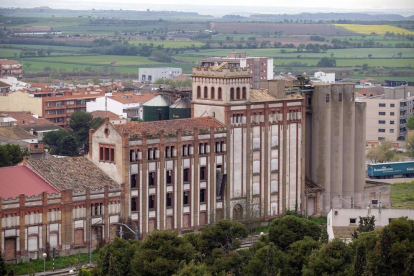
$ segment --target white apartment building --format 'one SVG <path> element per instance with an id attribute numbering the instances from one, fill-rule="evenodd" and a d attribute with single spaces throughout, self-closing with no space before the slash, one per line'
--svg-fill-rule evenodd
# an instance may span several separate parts
<path id="1" fill-rule="evenodd" d="M 96 98 L 96 100 L 86 103 L 86 112 L 100 111 L 104 110 L 112 112 L 125 118 L 138 118 L 143 119 L 143 104 L 156 96 L 152 94 L 136 95 L 131 95 L 113 96 L 110 92 L 109 95 L 105 97 Z"/>
<path id="2" fill-rule="evenodd" d="M 182 74 L 182 69 L 180 68 L 164 67 L 160 67 L 156 68 L 139 68 L 138 77 L 140 82 L 144 83 L 145 82 L 153 83 L 159 79 L 173 79 L 173 78 Z"/>
<path id="3" fill-rule="evenodd" d="M 357 98 L 357 101 L 366 102 L 366 142 L 374 142 L 383 140 L 387 140 L 395 142 L 398 141 L 403 141 L 407 131 L 406 124 L 409 117 L 414 114 L 413 109 L 414 95 L 412 98 L 409 92 L 405 91 L 403 87 L 398 87 L 394 88 L 385 88 L 385 93 L 382 95 L 371 97 L 363 97 Z"/>

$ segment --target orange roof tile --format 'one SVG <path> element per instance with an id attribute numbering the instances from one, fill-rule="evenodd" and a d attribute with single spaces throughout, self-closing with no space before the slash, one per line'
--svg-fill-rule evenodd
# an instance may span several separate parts
<path id="1" fill-rule="evenodd" d="M 150 100 L 158 95 L 159 94 L 153 93 L 155 94 L 132 95 L 124 96 L 112 96 L 108 98 L 110 98 L 113 100 L 114 100 L 123 104 L 136 103 L 144 103 Z"/>
<path id="2" fill-rule="evenodd" d="M 130 136 L 143 134 L 144 133 L 152 135 L 159 134 L 162 130 L 166 134 L 172 133 L 176 133 L 180 129 L 183 131 L 187 131 L 192 130 L 195 128 L 201 129 L 220 128 L 225 127 L 222 124 L 210 117 L 201 117 L 197 118 L 180 119 L 159 121 L 147 122 L 131 122 L 124 124 L 117 124 L 113 126 L 121 133 L 128 133 Z"/>
<path id="3" fill-rule="evenodd" d="M 94 111 L 89 113 L 94 117 L 92 118 L 98 118 L 96 117 L 103 118 L 109 118 L 111 120 L 118 120 L 120 119 L 120 115 L 118 115 L 110 111 L 104 111 L 100 110 L 98 111 Z"/>

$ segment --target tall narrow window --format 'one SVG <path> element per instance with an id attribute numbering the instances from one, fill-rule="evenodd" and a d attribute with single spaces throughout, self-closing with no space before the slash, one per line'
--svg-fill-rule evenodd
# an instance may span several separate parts
<path id="1" fill-rule="evenodd" d="M 183 170 L 183 180 L 184 182 L 188 182 L 190 181 L 189 168 L 187 168 Z"/>
<path id="2" fill-rule="evenodd" d="M 222 89 L 220 86 L 218 89 L 218 99 L 221 100 L 222 98 Z"/>
<path id="3" fill-rule="evenodd" d="M 113 162 L 114 162 L 114 150 L 112 147 L 110 150 L 110 161 Z"/>
<path id="4" fill-rule="evenodd" d="M 186 205 L 190 204 L 189 193 L 189 191 L 185 191 L 183 194 L 183 204 Z"/>
<path id="5" fill-rule="evenodd" d="M 215 99 L 215 88 L 213 87 L 211 87 L 211 99 Z"/>
<path id="6" fill-rule="evenodd" d="M 166 207 L 172 207 L 173 203 L 172 205 L 172 201 L 173 193 L 167 193 L 166 196 Z"/>
<path id="7" fill-rule="evenodd" d="M 199 85 L 197 88 L 197 98 L 201 98 L 201 88 Z"/>
<path id="8" fill-rule="evenodd" d="M 166 184 L 172 184 L 172 178 L 173 180 L 172 175 L 173 174 L 172 170 L 167 170 L 166 173 Z"/>
<path id="9" fill-rule="evenodd" d="M 204 98 L 207 99 L 208 97 L 208 88 L 206 87 L 204 87 Z"/>
<path id="10" fill-rule="evenodd" d="M 148 205 L 149 209 L 154 209 L 155 207 L 155 195 L 150 195 L 149 198 Z"/>
<path id="11" fill-rule="evenodd" d="M 241 99 L 241 96 L 240 89 L 241 88 L 237 87 L 236 92 L 236 98 L 237 100 Z"/>
<path id="12" fill-rule="evenodd" d="M 149 186 L 151 186 L 155 185 L 155 172 L 149 172 L 149 176 L 148 180 Z"/>
<path id="13" fill-rule="evenodd" d="M 136 174 L 132 174 L 131 177 L 131 188 L 137 188 L 137 176 Z"/>
<path id="14" fill-rule="evenodd" d="M 200 202 L 206 202 L 206 189 L 201 189 L 200 192 Z"/>
<path id="15" fill-rule="evenodd" d="M 243 87 L 242 90 L 242 99 L 247 99 L 247 91 L 246 87 Z"/>
<path id="16" fill-rule="evenodd" d="M 207 167 L 200 167 L 200 180 L 206 180 L 207 175 L 206 168 Z"/>
<path id="17" fill-rule="evenodd" d="M 330 99 L 330 95 L 328 94 L 326 94 L 326 103 L 329 103 Z"/>
<path id="18" fill-rule="evenodd" d="M 138 210 L 138 201 L 137 197 L 133 197 L 132 199 L 131 197 L 131 211 L 133 211 L 133 212 Z"/>
<path id="19" fill-rule="evenodd" d="M 234 100 L 234 88 L 231 88 L 230 91 L 230 99 L 233 100 Z"/>

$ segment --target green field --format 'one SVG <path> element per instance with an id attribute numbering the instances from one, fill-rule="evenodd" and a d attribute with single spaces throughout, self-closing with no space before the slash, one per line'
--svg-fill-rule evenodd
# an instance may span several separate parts
<path id="1" fill-rule="evenodd" d="M 408 182 L 396 183 L 392 184 L 391 189 L 391 203 L 393 208 L 404 209 L 413 209 L 414 207 L 414 181 L 412 182 Z"/>
<path id="2" fill-rule="evenodd" d="M 161 45 L 165 48 L 176 48 L 195 47 L 199 47 L 205 45 L 205 43 L 194 41 L 129 41 L 129 44 L 146 44 L 148 45 L 152 43 L 155 46 Z"/>

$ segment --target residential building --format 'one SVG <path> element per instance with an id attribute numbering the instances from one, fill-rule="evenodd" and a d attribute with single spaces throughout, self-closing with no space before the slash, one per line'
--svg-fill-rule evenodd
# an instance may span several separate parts
<path id="1" fill-rule="evenodd" d="M 4 96 L 0 94 L 0 111 L 9 112 L 14 112 L 29 111 L 33 114 L 41 116 L 43 112 L 42 111 L 43 106 L 41 98 L 34 97 L 34 95 L 26 92 L 27 91 L 16 91 L 8 93 Z"/>
<path id="2" fill-rule="evenodd" d="M 155 93 L 139 95 L 135 94 L 129 94 L 115 95 L 107 92 L 108 95 L 101 97 L 96 98 L 96 100 L 88 102 L 86 105 L 86 111 L 91 112 L 99 110 L 106 110 L 114 113 L 125 118 L 138 118 L 143 119 L 143 104 L 157 96 Z M 115 94 L 120 94 L 119 92 Z"/>
<path id="3" fill-rule="evenodd" d="M 4 59 L 0 59 L 0 78 L 9 77 L 9 76 L 13 77 L 20 78 L 23 76 L 23 68 L 21 63 L 13 60 Z"/>
<path id="4" fill-rule="evenodd" d="M 220 65 L 226 63 L 229 68 L 235 68 L 240 67 L 242 68 L 247 67 L 252 77 L 250 80 L 250 88 L 259 89 L 261 80 L 262 81 L 273 79 L 274 74 L 273 71 L 273 58 L 261 57 L 247 57 L 246 52 L 230 52 L 229 57 L 215 57 L 203 58 L 201 62 L 201 66 L 211 66 Z"/>
<path id="5" fill-rule="evenodd" d="M 88 102 L 95 101 L 97 97 L 101 97 L 106 93 L 99 93 L 101 94 L 83 95 L 62 96 L 50 97 L 42 97 L 42 116 L 52 122 L 58 126 L 65 128 L 69 127 L 69 121 L 70 117 L 74 112 L 79 111 L 86 111 L 86 105 Z"/>
<path id="6" fill-rule="evenodd" d="M 373 216 L 375 217 L 375 230 L 381 229 L 388 225 L 391 221 L 391 220 L 403 217 L 407 217 L 409 219 L 414 220 L 414 209 L 389 209 L 381 208 L 378 199 L 372 200 L 376 202 L 375 206 L 368 206 L 367 208 L 359 209 L 342 209 L 334 208 L 328 213 L 327 231 L 329 236 L 329 240 L 336 238 L 340 238 L 348 242 L 352 241 L 352 234 L 358 227 L 360 217 Z"/>
<path id="7" fill-rule="evenodd" d="M 26 160 L 19 166 L 0 168 L 0 250 L 4 258 L 10 262 L 26 261 L 42 257 L 42 253 L 55 248 L 60 256 L 72 255 L 81 252 L 87 252 L 90 236 L 92 241 L 92 248 L 96 248 L 97 244 L 103 244 L 114 239 L 118 232 L 117 224 L 120 219 L 121 201 L 124 194 L 120 185 L 111 179 L 91 162 L 84 157 L 55 158 L 46 160 Z"/>
<path id="8" fill-rule="evenodd" d="M 1 93 L 2 91 L 0 93 L 1 94 L 4 96 L 5 96 L 10 92 L 15 91 L 24 90 L 30 87 L 31 85 L 28 83 L 23 82 L 18 80 L 16 77 L 12 77 L 8 76 L 9 77 L 0 78 L 0 90 L 4 85 L 8 87 L 9 87 L 9 91 L 6 92 L 8 93 Z M 2 84 L 3 82 L 3 86 Z"/>
<path id="9" fill-rule="evenodd" d="M 373 143 L 384 140 L 395 142 L 404 140 L 407 133 L 406 123 L 408 118 L 414 114 L 414 96 L 410 96 L 410 91 L 409 93 L 405 87 L 390 87 L 388 88 L 384 88 L 384 94 L 376 96 L 364 96 L 357 98 L 357 101 L 366 103 L 366 139 L 367 143 Z"/>
<path id="10" fill-rule="evenodd" d="M 157 67 L 155 68 L 139 68 L 138 73 L 138 78 L 139 82 L 145 83 L 146 82 L 153 83 L 157 81 L 159 79 L 172 79 L 180 75 L 182 75 L 182 68 L 164 67 Z"/>

